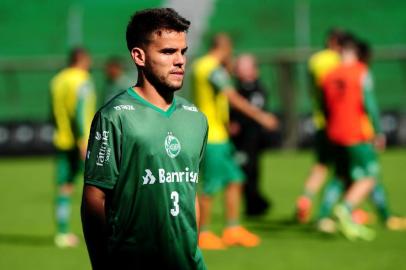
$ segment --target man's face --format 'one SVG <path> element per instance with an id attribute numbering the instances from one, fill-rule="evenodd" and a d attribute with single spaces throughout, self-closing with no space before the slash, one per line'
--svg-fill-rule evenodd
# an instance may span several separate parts
<path id="1" fill-rule="evenodd" d="M 166 30 L 164 30 L 159 33 L 154 33 L 151 37 L 151 41 L 145 48 L 145 65 L 144 69 L 146 78 L 156 87 L 163 87 L 173 91 L 176 91 L 182 87 L 185 69 L 186 59 L 185 53 L 187 49 L 186 40 L 186 33 Z"/>

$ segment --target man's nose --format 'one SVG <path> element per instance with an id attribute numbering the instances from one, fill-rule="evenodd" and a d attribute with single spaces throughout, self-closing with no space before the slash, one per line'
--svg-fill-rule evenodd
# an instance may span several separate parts
<path id="1" fill-rule="evenodd" d="M 186 59 L 185 55 L 181 53 L 177 53 L 175 58 L 174 61 L 174 65 L 181 66 L 185 64 L 186 60 Z"/>

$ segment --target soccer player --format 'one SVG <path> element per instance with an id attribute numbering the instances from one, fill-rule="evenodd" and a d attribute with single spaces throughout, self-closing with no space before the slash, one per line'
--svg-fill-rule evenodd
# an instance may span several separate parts
<path id="1" fill-rule="evenodd" d="M 374 187 L 379 174 L 379 165 L 371 140 L 383 145 L 384 141 L 379 122 L 379 115 L 372 87 L 372 82 L 370 74 L 366 65 L 358 60 L 357 52 L 358 48 L 357 42 L 349 34 L 343 41 L 341 58 L 343 62 L 327 75 L 323 83 L 323 93 L 325 105 L 328 138 L 334 144 L 335 166 L 335 175 L 342 179 L 348 179 L 352 181 L 342 201 L 333 211 L 339 220 L 341 231 L 350 240 L 360 239 L 370 240 L 374 239 L 374 231 L 353 221 L 351 213 L 370 193 Z"/>
<path id="2" fill-rule="evenodd" d="M 196 107 L 173 93 L 182 87 L 185 69 L 187 48 L 186 35 L 190 22 L 169 7 L 138 11 L 132 17 L 127 27 L 126 36 L 127 46 L 138 71 L 138 79 L 137 84 L 115 97 L 98 111 L 93 119 L 85 169 L 85 183 L 82 201 L 82 224 L 88 250 L 93 269 L 206 269 L 201 253 L 197 246 L 198 240 L 197 226 L 198 222 L 196 187 L 199 181 L 199 163 L 202 158 L 206 143 L 208 127 L 206 118 Z"/>
<path id="3" fill-rule="evenodd" d="M 107 60 L 107 62 L 105 66 L 105 70 L 106 84 L 104 92 L 104 103 L 106 103 L 115 96 L 134 84 L 133 80 L 126 76 L 121 58 L 117 57 L 112 57 Z"/>
<path id="4" fill-rule="evenodd" d="M 327 38 L 326 48 L 312 55 L 307 63 L 312 85 L 313 107 L 313 121 L 315 128 L 314 150 L 316 161 L 312 167 L 305 183 L 303 194 L 299 196 L 296 202 L 296 219 L 301 223 L 306 223 L 310 221 L 313 198 L 319 192 L 325 181 L 328 173 L 328 167 L 331 162 L 331 147 L 326 135 L 325 126 L 325 118 L 322 106 L 322 91 L 321 89 L 323 80 L 330 71 L 339 65 L 340 61 L 340 51 L 341 47 L 340 43 L 345 33 L 339 29 L 333 29 L 329 31 Z M 335 180 L 332 184 L 338 183 Z"/>
<path id="5" fill-rule="evenodd" d="M 91 60 L 90 56 L 84 48 L 75 48 L 70 52 L 69 61 L 69 66 L 58 73 L 52 80 L 50 84 L 53 118 L 55 129 L 53 141 L 57 151 L 56 160 L 56 194 L 55 205 L 57 232 L 55 238 L 55 244 L 59 247 L 75 247 L 78 243 L 78 239 L 70 230 L 71 197 L 74 187 L 74 180 L 83 167 L 91 121 L 95 111 L 95 106 L 96 98 L 93 83 L 90 76 L 89 71 Z"/>
<path id="6" fill-rule="evenodd" d="M 199 239 L 199 246 L 203 249 L 223 249 L 227 246 L 238 245 L 249 247 L 257 246 L 260 241 L 258 237 L 241 226 L 239 222 L 239 210 L 244 175 L 240 168 L 233 159 L 233 147 L 230 141 L 227 129 L 228 117 L 228 102 L 235 108 L 265 127 L 270 130 L 277 126 L 277 119 L 271 114 L 267 113 L 252 105 L 235 90 L 231 82 L 229 75 L 223 65 L 230 60 L 232 53 L 232 44 L 230 38 L 225 34 L 217 34 L 213 39 L 211 48 L 207 54 L 196 60 L 193 66 L 193 87 L 196 104 L 207 117 L 209 125 L 208 143 L 205 158 L 202 169 L 204 178 L 202 195 L 200 196 L 201 212 L 201 233 Z M 214 194 L 225 188 L 226 227 L 221 238 L 209 230 L 212 203 Z"/>
<path id="7" fill-rule="evenodd" d="M 378 176 L 377 182 L 372 191 L 370 198 L 378 213 L 379 218 L 386 226 L 389 230 L 402 230 L 406 229 L 403 223 L 404 218 L 396 216 L 391 213 L 387 198 L 387 194 L 381 180 L 381 175 Z M 335 232 L 335 225 L 332 220 L 329 220 L 334 206 L 339 200 L 346 186 L 341 181 L 335 184 L 328 183 L 325 189 L 319 213 L 319 229 L 325 232 Z M 358 60 L 368 66 L 371 55 L 370 46 L 365 41 L 357 40 L 357 50 Z M 365 221 L 365 212 L 364 212 L 357 209 L 352 212 L 353 220 L 358 223 Z M 382 151 L 385 146 L 384 137 L 378 140 L 377 148 Z M 378 122 L 375 126 L 379 127 L 379 119 Z M 372 108 L 377 107 L 372 104 Z M 373 99 L 371 103 L 375 103 Z M 375 113 L 375 115 L 379 115 L 379 113 Z M 378 133 L 382 133 L 380 130 Z"/>
<path id="8" fill-rule="evenodd" d="M 264 214 L 269 206 L 269 202 L 259 189 L 259 156 L 266 146 L 269 135 L 258 123 L 231 107 L 230 114 L 230 132 L 231 138 L 237 149 L 240 158 L 239 162 L 246 176 L 243 193 L 245 205 L 245 214 L 248 216 L 256 216 Z M 255 57 L 250 54 L 242 54 L 236 59 L 234 67 L 234 73 L 236 81 L 236 90 L 253 105 L 261 109 L 265 108 L 267 100 L 266 91 L 259 77 L 259 73 Z"/>

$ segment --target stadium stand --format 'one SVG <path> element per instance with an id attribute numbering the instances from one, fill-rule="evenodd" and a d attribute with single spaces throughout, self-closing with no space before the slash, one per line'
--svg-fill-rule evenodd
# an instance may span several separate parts
<path id="1" fill-rule="evenodd" d="M 268 107 L 272 110 L 283 115 L 287 100 L 292 103 L 289 111 L 292 118 L 296 117 L 296 131 L 304 135 L 298 145 L 307 145 L 311 137 L 311 128 L 299 119 L 307 116 L 310 110 L 310 101 L 307 95 L 307 90 L 297 80 L 298 66 L 303 64 L 310 51 L 321 47 L 325 32 L 332 26 L 339 26 L 352 31 L 371 43 L 376 54 L 372 64 L 377 96 L 382 111 L 391 116 L 383 119 L 389 123 L 383 127 L 393 128 L 393 123 L 397 125 L 395 130 L 390 130 L 393 143 L 406 141 L 398 123 L 405 123 L 406 93 L 404 87 L 406 83 L 406 38 L 405 18 L 402 11 L 406 9 L 406 3 L 390 0 L 381 5 L 379 1 L 357 1 L 345 0 L 335 3 L 326 3 L 322 0 L 311 0 L 309 21 L 310 31 L 308 50 L 296 50 L 295 27 L 295 1 L 259 0 L 217 0 L 212 2 L 213 6 L 205 14 L 207 23 L 198 22 L 207 27 L 201 41 L 195 41 L 196 48 L 190 58 L 199 55 L 207 49 L 208 37 L 217 32 L 228 32 L 234 40 L 237 52 L 252 52 L 260 58 L 261 73 L 270 95 Z M 27 2 L 16 10 L 14 1 L 7 0 L 0 2 L 1 18 L 0 34 L 3 38 L 0 47 L 0 122 L 7 126 L 25 122 L 46 124 L 50 113 L 49 106 L 48 81 L 64 65 L 66 52 L 73 43 L 83 43 L 94 56 L 93 76 L 96 81 L 96 89 L 100 91 L 103 85 L 102 67 L 106 58 L 111 55 L 128 55 L 123 39 L 125 26 L 131 13 L 136 9 L 161 6 L 174 1 L 152 0 L 81 1 L 74 5 L 72 1 L 56 1 L 51 3 Z M 281 63 L 290 63 L 292 99 L 284 98 L 280 80 Z M 191 7 L 183 10 L 185 17 L 195 14 Z M 366 5 L 371 7 L 368 12 L 359 15 Z"/>

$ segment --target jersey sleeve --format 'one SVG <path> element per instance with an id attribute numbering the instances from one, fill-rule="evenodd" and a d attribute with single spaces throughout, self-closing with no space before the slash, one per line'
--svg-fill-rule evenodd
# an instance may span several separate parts
<path id="1" fill-rule="evenodd" d="M 373 89 L 373 81 L 370 73 L 368 71 L 362 79 L 362 83 L 364 96 L 364 103 L 365 109 L 372 124 L 374 128 L 374 132 L 378 134 L 382 132 L 379 115 L 379 111 L 375 96 Z"/>
<path id="2" fill-rule="evenodd" d="M 205 121 L 206 130 L 205 134 L 204 139 L 200 153 L 199 162 L 201 164 L 204 157 L 205 152 L 207 143 L 208 133 L 208 128 L 209 130 L 208 123 L 206 117 L 204 117 Z"/>
<path id="3" fill-rule="evenodd" d="M 109 189 L 113 189 L 119 176 L 119 168 L 121 157 L 121 129 L 111 120 L 100 112 L 95 115 L 92 124 L 89 138 L 87 155 L 85 163 L 85 183 L 99 187 Z"/>
<path id="4" fill-rule="evenodd" d="M 209 77 L 210 82 L 213 86 L 215 90 L 220 92 L 226 89 L 233 89 L 233 84 L 231 79 L 227 71 L 222 67 L 218 67 L 217 69 L 213 70 Z"/>
<path id="5" fill-rule="evenodd" d="M 78 135 L 78 141 L 79 147 L 86 143 L 87 138 L 89 138 L 89 135 L 91 124 L 92 119 L 95 113 L 96 101 L 96 96 L 94 87 L 92 81 L 85 81 L 80 87 L 78 93 L 76 111 L 75 116 L 76 114 L 76 119 Z"/>

